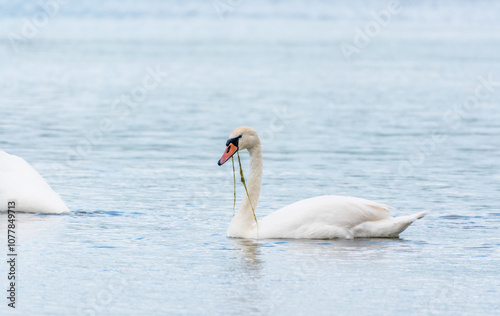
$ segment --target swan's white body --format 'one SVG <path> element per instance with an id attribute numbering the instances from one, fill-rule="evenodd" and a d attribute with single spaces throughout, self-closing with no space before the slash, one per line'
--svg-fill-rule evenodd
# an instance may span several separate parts
<path id="1" fill-rule="evenodd" d="M 425 216 L 427 211 L 417 213 L 412 215 L 397 217 L 390 217 L 389 206 L 360 198 L 328 195 L 302 200 L 282 208 L 258 221 L 258 226 L 255 222 L 252 207 L 256 209 L 260 195 L 262 171 L 262 152 L 259 137 L 253 129 L 246 127 L 240 127 L 231 134 L 230 139 L 242 135 L 239 140 L 238 149 L 248 149 L 250 156 L 250 177 L 248 183 L 248 193 L 250 200 L 245 194 L 239 209 L 232 221 L 227 231 L 227 237 L 244 238 L 289 238 L 302 239 L 365 238 L 397 238 L 412 222 Z M 222 158 L 228 159 L 226 154 Z"/>
<path id="2" fill-rule="evenodd" d="M 0 211 L 7 211 L 8 207 L 8 202 L 12 201 L 16 202 L 15 212 L 46 213 L 65 213 L 70 211 L 61 198 L 48 184 L 36 170 L 32 167 L 23 159 L 0 150 Z"/>
<path id="3" fill-rule="evenodd" d="M 228 237 L 255 238 L 281 238 L 304 239 L 325 239 L 342 238 L 351 239 L 356 237 L 373 238 L 395 238 L 414 221 L 424 216 L 428 212 L 422 212 L 407 216 L 393 218 L 389 216 L 389 206 L 361 198 L 341 196 L 326 195 L 299 201 L 280 209 L 258 221 L 258 229 L 254 221 L 249 229 L 243 230 L 234 229 L 236 224 L 232 223 L 227 233 Z"/>

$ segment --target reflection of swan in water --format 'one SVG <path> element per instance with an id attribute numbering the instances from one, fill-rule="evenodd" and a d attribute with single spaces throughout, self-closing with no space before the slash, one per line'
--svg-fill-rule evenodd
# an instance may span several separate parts
<path id="1" fill-rule="evenodd" d="M 239 240 L 233 240 L 232 243 L 235 248 L 243 250 L 239 254 L 239 256 L 246 267 L 250 270 L 260 270 L 262 265 L 261 254 L 261 244 L 253 240 L 249 239 L 241 239 Z"/>
<path id="2" fill-rule="evenodd" d="M 231 222 L 227 232 L 227 237 L 246 238 L 280 238 L 315 239 L 384 237 L 395 238 L 413 222 L 425 216 L 428 212 L 422 212 L 400 217 L 390 217 L 389 206 L 376 202 L 360 198 L 328 195 L 302 200 L 284 207 L 260 220 L 257 225 L 254 210 L 258 204 L 261 187 L 262 167 L 262 151 L 259 137 L 254 129 L 247 127 L 240 127 L 232 132 L 226 144 L 227 148 L 219 161 L 219 165 L 223 164 L 239 150 L 247 149 L 250 155 L 250 176 L 247 195 L 245 195 L 238 211 Z"/>
<path id="3" fill-rule="evenodd" d="M 9 201 L 15 201 L 16 205 L 15 210 L 18 212 L 43 213 L 67 213 L 69 210 L 61 198 L 48 184 L 36 170 L 32 167 L 23 159 L 0 150 L 0 211 L 7 211 Z"/>
<path id="4" fill-rule="evenodd" d="M 360 258 L 364 260 L 370 259 L 371 260 L 383 259 L 386 253 L 405 250 L 412 245 L 404 240 L 398 239 L 363 238 L 361 239 L 343 239 L 327 240 L 284 239 L 264 240 L 257 241 L 253 239 L 236 239 L 232 241 L 234 248 L 241 249 L 241 257 L 244 261 L 246 266 L 254 270 L 260 269 L 266 253 L 271 253 L 274 251 L 262 251 L 265 249 L 275 249 L 285 254 L 288 253 L 287 257 L 293 257 L 302 262 L 315 261 L 317 260 L 331 263 L 339 259 L 355 259 Z"/>

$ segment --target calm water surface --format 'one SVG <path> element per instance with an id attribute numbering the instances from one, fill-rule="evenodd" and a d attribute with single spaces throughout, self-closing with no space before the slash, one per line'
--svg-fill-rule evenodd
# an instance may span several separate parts
<path id="1" fill-rule="evenodd" d="M 15 54 L 6 35 L 0 42 L 1 87 L 0 108 L 0 149 L 26 158 L 49 182 L 73 211 L 68 215 L 18 214 L 18 308 L 14 311 L 0 298 L 1 315 L 36 315 L 284 314 L 385 314 L 456 314 L 493 315 L 500 309 L 500 148 L 500 86 L 495 85 L 481 101 L 465 107 L 484 77 L 500 82 L 500 31 L 493 12 L 498 12 L 498 4 L 485 1 L 436 6 L 429 3 L 410 6 L 348 63 L 339 49 L 340 42 L 352 42 L 353 30 L 371 21 L 370 11 L 385 9 L 386 2 L 374 2 L 368 7 L 341 2 L 334 8 L 324 3 L 243 3 L 221 20 L 210 2 L 168 6 L 154 2 L 138 5 L 111 1 L 106 7 L 91 1 L 69 5 Z M 380 201 L 395 207 L 395 216 L 431 209 L 430 215 L 415 223 L 397 239 L 373 239 L 312 241 L 227 239 L 224 234 L 232 216 L 232 166 L 217 167 L 228 134 L 239 125 L 253 126 L 263 137 L 264 175 L 258 216 L 264 216 L 281 207 L 301 199 L 324 194 L 352 195 Z M 157 67 L 169 74 L 136 105 L 113 107 L 115 99 L 136 92 L 148 70 Z M 4 3 L 2 26 L 9 32 L 19 32 L 23 17 L 31 18 L 37 9 Z M 6 289 L 7 264 L 0 265 L 1 289 Z M 248 156 L 243 154 L 244 169 L 248 174 Z M 5 246 L 5 224 L 0 231 Z M 102 123 L 112 125 L 101 133 Z M 244 194 L 239 184 L 238 199 Z"/>

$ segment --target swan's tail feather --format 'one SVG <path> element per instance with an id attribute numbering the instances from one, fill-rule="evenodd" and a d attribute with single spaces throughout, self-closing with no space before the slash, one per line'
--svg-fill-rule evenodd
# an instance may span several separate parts
<path id="1" fill-rule="evenodd" d="M 351 233 L 352 233 L 354 237 L 375 238 L 398 238 L 400 233 L 402 232 L 415 221 L 422 218 L 428 214 L 429 210 L 424 211 L 410 215 L 397 217 L 390 217 L 385 219 L 372 221 L 367 221 L 362 223 L 351 229 Z"/>
<path id="2" fill-rule="evenodd" d="M 394 228 L 393 232 L 390 237 L 394 237 L 395 238 L 399 237 L 400 232 L 401 233 L 409 226 L 415 221 L 422 218 L 427 215 L 430 210 L 426 210 L 426 211 L 419 212 L 411 215 L 393 218 L 394 222 Z"/>
<path id="3" fill-rule="evenodd" d="M 405 224 L 403 223 L 408 223 L 408 225 L 419 219 L 423 218 L 425 216 L 429 213 L 429 210 L 425 210 L 427 211 L 424 211 L 409 215 L 396 217 L 394 218 L 390 218 L 396 223 L 400 223 Z"/>
<path id="4" fill-rule="evenodd" d="M 431 210 L 427 210 L 420 212 L 413 215 L 415 217 L 415 221 L 416 220 L 420 219 L 427 215 L 430 211 Z"/>

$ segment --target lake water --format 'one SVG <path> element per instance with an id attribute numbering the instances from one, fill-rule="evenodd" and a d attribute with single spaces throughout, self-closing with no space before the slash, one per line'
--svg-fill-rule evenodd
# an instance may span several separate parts
<path id="1" fill-rule="evenodd" d="M 73 213 L 67 215 L 18 214 L 18 270 L 17 309 L 7 308 L 7 299 L 0 299 L 1 315 L 154 315 L 173 314 L 290 315 L 389 315 L 400 314 L 423 315 L 492 315 L 500 311 L 500 108 L 500 43 L 499 4 L 495 2 L 400 2 L 401 12 L 392 15 L 388 25 L 374 29 L 366 44 L 346 59 L 340 45 L 354 45 L 355 32 L 376 20 L 370 13 L 388 9 L 387 1 L 363 3 L 312 1 L 245 1 L 135 2 L 111 0 L 62 3 L 47 22 L 36 2 L 2 1 L 0 52 L 0 148 L 30 162 L 63 198 Z M 399 239 L 313 240 L 239 240 L 224 237 L 232 216 L 233 190 L 231 165 L 216 166 L 231 130 L 241 125 L 253 126 L 263 140 L 264 176 L 258 218 L 300 199 L 326 194 L 349 195 L 380 201 L 395 207 L 395 216 L 431 209 L 431 213 L 408 228 Z M 7 290 L 7 263 L 0 264 L 1 289 Z M 24 24 L 37 19 L 39 27 L 23 35 Z M 2 224 L 0 234 L 6 252 L 6 224 Z M 248 174 L 248 155 L 242 154 L 244 169 Z M 244 190 L 238 183 L 238 201 Z"/>

